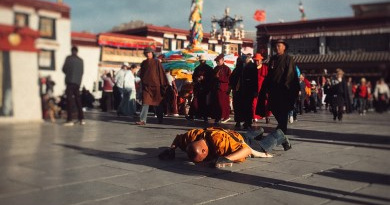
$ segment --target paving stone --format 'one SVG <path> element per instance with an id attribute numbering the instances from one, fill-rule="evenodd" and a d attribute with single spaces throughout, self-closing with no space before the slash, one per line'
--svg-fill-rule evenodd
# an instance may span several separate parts
<path id="1" fill-rule="evenodd" d="M 0 198 L 3 197 L 12 195 L 16 195 L 25 192 L 33 191 L 36 190 L 40 190 L 38 189 L 40 188 L 29 185 L 18 182 L 12 180 L 6 179 L 0 179 Z"/>
<path id="2" fill-rule="evenodd" d="M 370 185 L 355 191 L 354 193 L 348 194 L 342 197 L 337 198 L 330 201 L 327 205 L 356 204 L 372 204 L 385 205 L 389 204 L 390 199 L 389 194 L 389 188 L 388 186 L 378 185 Z"/>
<path id="3" fill-rule="evenodd" d="M 103 180 L 104 182 L 124 187 L 127 187 L 133 190 L 142 191 L 152 189 L 169 185 L 176 184 L 192 180 L 200 179 L 205 177 L 201 172 L 179 169 L 167 168 L 162 169 L 156 169 L 142 172 L 142 174 L 138 173 L 132 173 L 124 176 L 114 177 L 107 179 Z"/>
<path id="4" fill-rule="evenodd" d="M 61 172 L 51 173 L 42 173 L 30 175 L 24 174 L 26 175 L 15 175 L 8 178 L 15 181 L 32 185 L 37 187 L 44 188 L 59 186 L 66 184 L 79 183 L 110 177 L 125 175 L 129 173 L 129 171 L 125 170 L 102 166 L 93 166 L 89 167 L 85 167 L 76 169 L 65 170 Z"/>
<path id="5" fill-rule="evenodd" d="M 157 124 L 157 120 L 150 115 L 147 126 L 133 126 L 129 118 L 116 117 L 114 113 L 102 113 L 95 111 L 86 113 L 87 126 L 64 127 L 61 120 L 54 124 L 48 123 L 28 123 L 4 125 L 0 123 L 0 204 L 192 204 L 345 204 L 388 204 L 390 183 L 390 163 L 388 159 L 390 147 L 390 115 L 369 113 L 363 118 L 355 114 L 348 114 L 342 123 L 334 122 L 329 112 L 321 111 L 316 114 L 308 113 L 298 117 L 298 121 L 290 124 L 288 136 L 294 148 L 286 152 L 279 146 L 272 151 L 274 158 L 261 158 L 249 159 L 242 163 L 236 163 L 231 168 L 218 169 L 189 162 L 185 153 L 177 149 L 175 161 L 159 161 L 157 155 L 171 144 L 175 136 L 193 128 L 204 126 L 203 122 L 197 121 L 189 122 L 182 117 L 164 119 L 164 124 Z M 277 124 L 273 117 L 270 124 L 254 123 L 255 128 L 264 127 L 266 133 L 272 132 Z M 234 122 L 229 122 L 220 126 L 227 129 L 234 129 Z"/>
<path id="6" fill-rule="evenodd" d="M 320 163 L 315 162 L 311 162 L 296 160 L 290 160 L 282 162 L 274 163 L 259 167 L 259 169 L 277 172 L 282 173 L 291 174 L 297 176 L 301 176 L 326 170 L 330 169 L 335 167 L 335 165 Z"/>
<path id="7" fill-rule="evenodd" d="M 54 204 L 58 205 L 73 204 L 95 199 L 111 197 L 130 192 L 131 191 L 126 188 L 108 184 L 101 182 L 87 182 L 85 183 L 58 187 L 51 189 L 46 189 L 41 191 L 37 191 L 26 193 L 16 196 L 0 198 L 0 204 L 15 204 L 20 205 L 43 204 Z"/>
<path id="8" fill-rule="evenodd" d="M 204 178 L 191 180 L 187 183 L 196 184 L 202 186 L 212 187 L 212 188 L 232 191 L 240 193 L 244 193 L 259 189 L 259 188 L 271 186 L 273 184 L 277 184 L 285 182 L 285 180 L 289 181 L 298 177 L 296 176 L 287 174 L 268 171 L 260 170 L 256 168 L 246 169 L 240 172 L 230 172 L 214 174 Z"/>
<path id="9" fill-rule="evenodd" d="M 129 204 L 164 204 L 171 205 L 178 204 L 176 205 L 189 204 L 200 204 L 208 202 L 213 200 L 230 196 L 234 195 L 237 193 L 224 190 L 216 189 L 185 183 L 179 183 L 171 185 L 139 192 L 132 193 L 105 200 L 99 201 L 95 201 L 87 204 L 103 205 L 110 204 L 126 205 Z"/>
<path id="10" fill-rule="evenodd" d="M 335 198 L 329 193 L 318 193 L 310 189 L 307 189 L 303 187 L 299 187 L 279 185 L 269 187 L 265 188 L 261 188 L 257 190 L 233 196 L 227 197 L 222 199 L 218 199 L 209 204 L 218 204 L 222 205 L 231 204 L 257 204 L 278 205 L 282 204 L 301 205 L 305 205 L 320 204 L 327 201 L 326 197 Z"/>

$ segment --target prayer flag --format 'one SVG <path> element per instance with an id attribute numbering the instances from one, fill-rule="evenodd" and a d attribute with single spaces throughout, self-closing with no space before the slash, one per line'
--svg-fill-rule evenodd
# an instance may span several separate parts
<path id="1" fill-rule="evenodd" d="M 299 10 L 301 13 L 301 21 L 305 21 L 306 19 L 306 14 L 305 14 L 303 5 L 302 1 L 300 1 L 299 6 Z"/>

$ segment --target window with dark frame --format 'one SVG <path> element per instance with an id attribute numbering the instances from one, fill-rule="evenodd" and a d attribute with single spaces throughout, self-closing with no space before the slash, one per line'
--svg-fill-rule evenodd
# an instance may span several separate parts
<path id="1" fill-rule="evenodd" d="M 55 70 L 55 52 L 52 50 L 46 50 L 42 49 L 38 54 L 38 65 L 40 70 Z"/>
<path id="2" fill-rule="evenodd" d="M 14 25 L 17 27 L 28 27 L 29 25 L 29 15 L 25 13 L 21 13 L 17 12 L 15 14 L 14 21 Z"/>
<path id="3" fill-rule="evenodd" d="M 176 45 L 176 49 L 183 49 L 184 47 L 184 40 L 177 39 L 176 42 L 177 40 Z"/>
<path id="4" fill-rule="evenodd" d="M 39 22 L 39 28 L 40 36 L 41 38 L 56 39 L 56 35 L 55 28 L 56 30 L 55 23 L 55 19 L 44 17 L 40 17 Z"/>
<path id="5" fill-rule="evenodd" d="M 216 51 L 215 50 L 216 44 L 208 44 L 208 50 Z"/>
<path id="6" fill-rule="evenodd" d="M 171 43 L 172 39 L 168 38 L 164 38 L 163 43 L 163 49 L 166 50 L 171 50 Z"/>
<path id="7" fill-rule="evenodd" d="M 14 114 L 12 99 L 13 99 L 12 80 L 11 75 L 10 56 L 10 52 L 4 51 L 0 51 L 0 104 L 0 116 L 13 116 Z"/>

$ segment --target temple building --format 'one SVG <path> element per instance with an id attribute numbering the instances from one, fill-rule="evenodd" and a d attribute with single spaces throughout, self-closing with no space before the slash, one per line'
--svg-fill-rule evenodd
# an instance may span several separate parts
<path id="1" fill-rule="evenodd" d="M 189 30 L 166 27 L 151 25 L 147 25 L 142 27 L 119 30 L 112 32 L 121 34 L 146 37 L 162 44 L 162 50 L 157 49 L 156 51 L 159 53 L 163 53 L 174 50 L 182 49 L 187 47 L 189 43 Z M 232 38 L 227 42 L 225 42 L 226 50 L 225 54 L 241 54 L 241 50 L 253 51 L 253 40 L 248 38 L 236 39 Z M 202 48 L 222 53 L 222 44 L 221 40 L 216 39 L 212 37 L 210 33 L 203 33 L 203 39 L 201 43 Z"/>
<path id="2" fill-rule="evenodd" d="M 56 82 L 55 91 L 58 94 L 64 90 L 64 76 L 60 69 L 66 56 L 70 54 L 71 44 L 71 36 L 70 7 L 64 4 L 52 2 L 32 0 L 0 0 L 0 80 L 0 121 L 12 121 L 41 120 L 42 118 L 40 93 L 41 95 L 44 89 L 41 85 L 40 77 L 50 75 L 52 79 Z"/>
<path id="3" fill-rule="evenodd" d="M 261 24 L 257 26 L 257 51 L 267 56 L 272 54 L 271 46 L 274 41 L 280 39 L 284 39 L 289 45 L 289 52 L 294 58 L 299 68 L 310 77 L 320 76 L 334 72 L 336 68 L 341 68 L 345 71 L 346 75 L 357 79 L 363 77 L 375 80 L 381 77 L 385 77 L 386 81 L 390 82 L 390 3 L 373 3 L 371 4 L 360 4 L 352 5 L 355 15 L 351 17 L 310 20 L 293 22 Z"/>

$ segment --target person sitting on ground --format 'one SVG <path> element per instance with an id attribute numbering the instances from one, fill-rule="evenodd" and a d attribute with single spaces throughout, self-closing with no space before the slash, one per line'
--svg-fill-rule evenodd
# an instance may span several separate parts
<path id="1" fill-rule="evenodd" d="M 216 168 L 222 168 L 226 166 L 232 166 L 234 162 L 243 162 L 248 156 L 257 157 L 273 157 L 269 152 L 278 145 L 282 145 L 285 151 L 292 149 L 288 139 L 280 129 L 264 137 L 261 137 L 264 131 L 261 129 L 255 132 L 251 131 L 243 135 L 237 132 L 217 127 L 210 127 L 205 129 L 193 129 L 183 134 L 177 135 L 172 144 L 171 147 L 159 154 L 159 159 L 164 160 L 171 160 L 175 158 L 175 149 L 178 148 L 187 153 L 190 160 L 195 163 L 205 162 L 213 164 Z"/>

